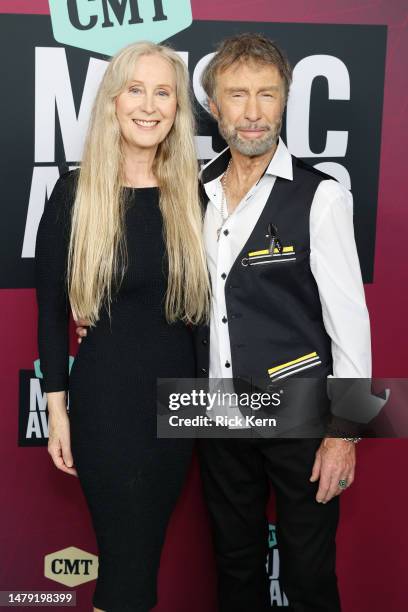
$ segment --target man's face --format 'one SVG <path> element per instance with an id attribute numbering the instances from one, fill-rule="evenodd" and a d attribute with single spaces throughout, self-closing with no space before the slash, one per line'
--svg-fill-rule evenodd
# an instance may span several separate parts
<path id="1" fill-rule="evenodd" d="M 251 156 L 263 155 L 276 144 L 281 128 L 282 116 L 285 104 L 285 94 L 283 80 L 276 66 L 252 62 L 244 63 L 238 62 L 216 75 L 216 100 L 209 100 L 210 109 L 217 120 L 221 134 L 230 147 L 234 148 L 244 155 Z"/>

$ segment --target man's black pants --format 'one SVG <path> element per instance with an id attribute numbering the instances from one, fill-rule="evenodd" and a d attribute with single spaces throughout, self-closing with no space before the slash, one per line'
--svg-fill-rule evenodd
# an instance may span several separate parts
<path id="1" fill-rule="evenodd" d="M 266 509 L 271 483 L 276 494 L 277 525 L 276 529 L 280 560 L 280 578 L 291 608 L 295 612 L 339 612 L 340 606 L 335 569 L 335 537 L 339 512 L 339 496 L 325 504 L 315 501 L 318 485 L 309 481 L 316 452 L 322 440 L 314 439 L 279 439 L 271 440 L 253 438 L 249 439 L 202 439 L 198 441 L 199 455 L 204 491 L 212 525 L 218 575 L 219 612 L 264 612 L 270 609 L 269 583 L 266 571 L 268 528 Z"/>

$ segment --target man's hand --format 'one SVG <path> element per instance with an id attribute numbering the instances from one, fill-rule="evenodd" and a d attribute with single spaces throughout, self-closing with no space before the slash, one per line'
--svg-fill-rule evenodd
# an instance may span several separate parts
<path id="1" fill-rule="evenodd" d="M 315 482 L 320 478 L 319 488 L 316 497 L 317 502 L 326 503 L 336 495 L 340 494 L 343 490 L 339 485 L 339 480 L 347 479 L 347 488 L 351 485 L 354 480 L 356 458 L 355 453 L 355 444 L 350 441 L 343 440 L 340 438 L 324 438 L 317 452 L 311 475 L 310 481 Z"/>
<path id="2" fill-rule="evenodd" d="M 87 335 L 87 331 L 86 326 L 89 326 L 89 322 L 87 320 L 83 319 L 79 319 L 77 320 L 74 316 L 74 321 L 76 325 L 76 329 L 75 330 L 78 337 L 77 341 L 78 341 L 79 345 L 82 341 L 82 337 L 86 337 Z"/>

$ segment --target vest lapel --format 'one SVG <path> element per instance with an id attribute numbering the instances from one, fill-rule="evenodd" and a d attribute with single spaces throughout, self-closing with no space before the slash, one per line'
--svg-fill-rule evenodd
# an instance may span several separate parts
<path id="1" fill-rule="evenodd" d="M 225 283 L 227 284 L 229 277 L 246 253 L 251 250 L 250 246 L 253 240 L 255 235 L 264 230 L 265 242 L 266 244 L 266 236 L 269 223 L 273 222 L 275 212 L 291 198 L 292 191 L 296 188 L 293 181 L 279 177 L 277 177 L 266 202 L 258 220 L 255 225 L 251 233 L 243 247 L 234 261 Z M 293 156 L 292 158 L 292 165 L 293 163 Z"/>

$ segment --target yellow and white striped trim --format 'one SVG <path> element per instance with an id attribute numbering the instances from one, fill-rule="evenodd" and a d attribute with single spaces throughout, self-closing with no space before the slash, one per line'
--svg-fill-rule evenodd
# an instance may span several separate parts
<path id="1" fill-rule="evenodd" d="M 272 368 L 268 369 L 268 373 L 271 378 L 278 379 L 284 378 L 291 375 L 296 373 L 302 370 L 308 369 L 317 365 L 321 364 L 321 362 L 317 352 L 312 352 L 293 360 L 285 363 Z"/>
<path id="2" fill-rule="evenodd" d="M 265 250 L 261 250 L 248 253 L 248 257 L 254 257 L 262 255 L 268 255 L 270 254 L 268 249 L 263 249 Z M 292 246 L 286 246 L 284 247 L 283 248 L 282 253 L 293 253 L 294 251 L 294 247 Z M 273 253 L 280 254 L 278 249 L 279 248 L 275 247 Z"/>

